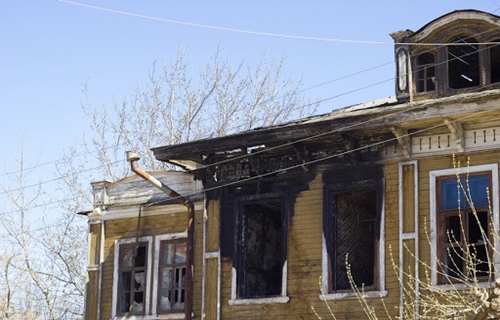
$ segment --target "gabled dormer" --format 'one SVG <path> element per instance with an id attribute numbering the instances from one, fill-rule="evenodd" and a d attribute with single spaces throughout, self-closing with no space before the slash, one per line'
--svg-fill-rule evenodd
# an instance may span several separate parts
<path id="1" fill-rule="evenodd" d="M 449 13 L 434 20 L 415 32 L 409 30 L 396 32 L 391 34 L 395 42 L 396 72 L 396 95 L 399 101 L 413 101 L 448 96 L 468 92 L 475 92 L 489 89 L 500 88 L 500 17 L 492 14 L 474 10 L 460 10 Z"/>

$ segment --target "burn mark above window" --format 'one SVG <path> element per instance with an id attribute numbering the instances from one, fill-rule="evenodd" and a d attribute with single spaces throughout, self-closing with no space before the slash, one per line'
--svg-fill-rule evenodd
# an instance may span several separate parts
<path id="1" fill-rule="evenodd" d="M 478 44 L 477 41 L 471 37 L 457 37 L 453 39 L 448 47 L 448 77 L 449 87 L 453 89 L 457 89 L 478 86 L 480 83 Z"/>

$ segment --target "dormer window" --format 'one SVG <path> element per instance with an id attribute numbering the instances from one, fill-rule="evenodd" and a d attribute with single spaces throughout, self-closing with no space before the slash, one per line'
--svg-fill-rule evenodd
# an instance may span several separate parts
<path id="1" fill-rule="evenodd" d="M 416 91 L 420 92 L 435 91 L 435 56 L 431 53 L 427 52 L 419 55 L 416 59 Z"/>
<path id="2" fill-rule="evenodd" d="M 448 84 L 450 89 L 457 89 L 478 86 L 480 82 L 478 43 L 474 38 L 468 37 L 458 37 L 453 39 L 448 47 Z"/>
<path id="3" fill-rule="evenodd" d="M 457 10 L 432 21 L 416 32 L 409 30 L 395 32 L 391 34 L 395 42 L 395 54 L 397 78 L 395 82 L 396 96 L 399 102 L 431 99 L 492 89 L 500 89 L 500 17 L 488 13 L 475 10 Z M 407 52 L 407 70 L 408 78 L 404 78 L 404 52 Z"/>

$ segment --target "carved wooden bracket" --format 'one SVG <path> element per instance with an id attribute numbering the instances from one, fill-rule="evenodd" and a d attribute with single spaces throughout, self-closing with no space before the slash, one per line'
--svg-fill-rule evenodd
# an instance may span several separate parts
<path id="1" fill-rule="evenodd" d="M 446 118 L 444 121 L 454 138 L 456 143 L 456 147 L 459 153 L 460 152 L 464 152 L 463 128 L 462 127 L 461 123 Z"/>
<path id="2" fill-rule="evenodd" d="M 411 141 L 407 130 L 401 128 L 396 126 L 391 126 L 390 129 L 391 131 L 397 139 L 397 140 L 399 144 L 402 148 L 402 152 L 405 158 L 409 159 L 411 155 Z"/>
<path id="3" fill-rule="evenodd" d="M 408 130 L 405 130 L 399 127 L 393 126 L 390 127 L 390 128 L 392 132 L 398 141 L 399 144 L 403 150 L 403 154 L 407 160 L 411 157 L 411 142 L 410 137 L 408 134 Z"/>
<path id="4" fill-rule="evenodd" d="M 346 134 L 342 134 L 341 136 L 343 140 L 345 148 L 348 153 L 350 158 L 351 164 L 357 164 L 358 161 L 357 152 L 353 151 L 358 147 L 354 138 Z"/>

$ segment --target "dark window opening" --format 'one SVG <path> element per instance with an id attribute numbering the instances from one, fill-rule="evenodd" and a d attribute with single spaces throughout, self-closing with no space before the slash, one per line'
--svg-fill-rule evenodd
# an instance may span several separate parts
<path id="1" fill-rule="evenodd" d="M 488 279 L 491 273 L 489 245 L 490 226 L 489 203 L 487 189 L 491 190 L 490 174 L 477 174 L 462 177 L 458 180 L 456 176 L 444 177 L 438 179 L 438 209 L 439 219 L 438 232 L 439 250 L 443 275 L 440 279 L 440 283 L 463 281 L 467 279 Z"/>
<path id="2" fill-rule="evenodd" d="M 146 279 L 147 243 L 131 244 L 123 244 L 119 246 L 119 293 L 118 297 L 119 301 L 118 306 L 120 314 L 144 314 L 145 308 L 144 303 L 146 288 Z"/>
<path id="3" fill-rule="evenodd" d="M 282 294 L 283 257 L 284 233 L 282 229 L 283 224 L 282 205 L 282 199 L 267 199 L 256 202 L 241 203 L 241 215 L 242 227 L 239 244 L 239 250 L 240 254 L 238 276 L 238 294 L 239 298 L 248 298 L 278 296 Z"/>
<path id="4" fill-rule="evenodd" d="M 345 290 L 352 289 L 348 276 L 348 269 L 346 263 L 346 257 L 350 266 L 350 273 L 356 286 L 375 287 L 375 260 L 377 253 L 376 242 L 377 212 L 377 194 L 375 190 L 360 189 L 356 189 L 345 192 L 332 194 L 331 199 L 331 210 L 332 218 L 331 235 L 332 247 L 330 255 L 331 271 L 330 282 L 332 291 Z"/>
<path id="5" fill-rule="evenodd" d="M 159 276 L 158 283 L 158 313 L 163 313 L 184 310 L 186 283 L 186 261 L 187 245 L 185 240 L 168 240 L 160 242 L 160 247 Z"/>
<path id="6" fill-rule="evenodd" d="M 478 86 L 480 81 L 478 45 L 476 40 L 472 38 L 457 37 L 451 41 L 451 43 L 448 47 L 448 75 L 449 87 L 453 89 L 465 88 L 469 87 Z"/>
<path id="7" fill-rule="evenodd" d="M 489 51 L 490 57 L 490 83 L 495 83 L 500 82 L 500 44 L 494 44 L 490 47 Z M 500 42 L 500 39 L 498 39 L 493 42 Z"/>
<path id="8" fill-rule="evenodd" d="M 435 89 L 435 58 L 433 54 L 429 53 L 423 53 L 418 56 L 416 60 L 416 88 L 417 92 L 421 92 L 434 91 Z"/>

